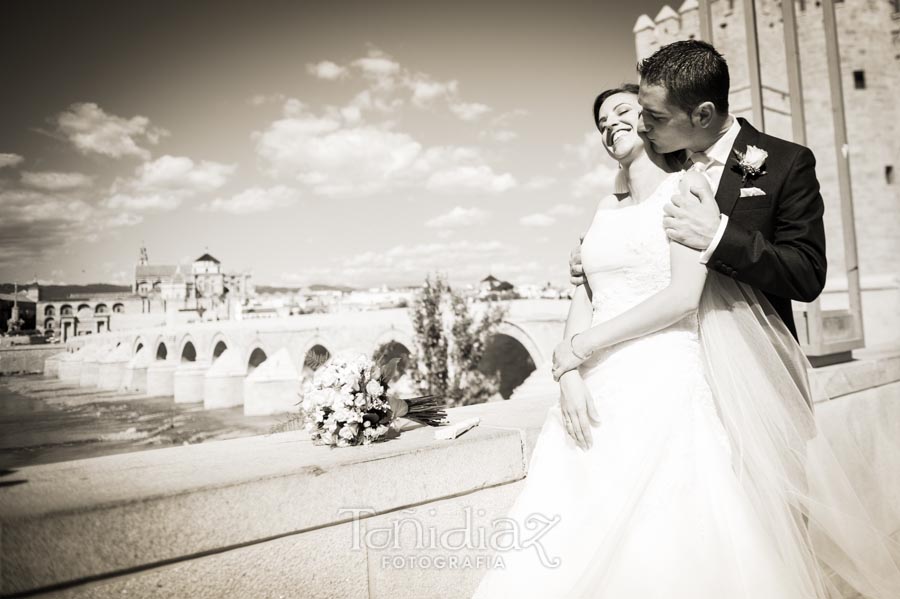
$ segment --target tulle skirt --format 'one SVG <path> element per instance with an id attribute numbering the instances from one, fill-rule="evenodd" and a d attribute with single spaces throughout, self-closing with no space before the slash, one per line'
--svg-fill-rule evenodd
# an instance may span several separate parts
<path id="1" fill-rule="evenodd" d="M 533 452 L 524 486 L 507 516 L 528 536 L 528 519 L 537 513 L 542 523 L 559 519 L 532 544 L 517 550 L 499 552 L 499 567 L 487 572 L 474 597 L 572 597 L 697 599 L 703 597 L 794 599 L 804 597 L 797 581 L 786 570 L 746 497 L 734 472 L 729 442 L 717 415 L 710 388 L 705 381 L 697 336 L 688 330 L 671 330 L 629 342 L 597 355 L 580 369 L 602 422 L 592 427 L 593 443 L 588 451 L 581 450 L 566 433 L 558 403 L 550 408 Z"/>

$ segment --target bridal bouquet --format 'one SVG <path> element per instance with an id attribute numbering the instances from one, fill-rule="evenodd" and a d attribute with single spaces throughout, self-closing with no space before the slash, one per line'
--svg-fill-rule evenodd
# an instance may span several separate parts
<path id="1" fill-rule="evenodd" d="M 447 424 L 445 411 L 441 402 L 433 396 L 422 396 L 409 399 L 401 399 L 389 393 L 389 383 L 395 372 L 399 357 L 378 365 L 363 354 L 355 358 L 337 358 L 316 370 L 312 380 L 305 382 L 301 392 L 300 413 L 298 417 L 316 445 L 338 446 L 367 445 L 385 436 L 394 420 L 402 417 L 430 426 L 439 426 Z"/>

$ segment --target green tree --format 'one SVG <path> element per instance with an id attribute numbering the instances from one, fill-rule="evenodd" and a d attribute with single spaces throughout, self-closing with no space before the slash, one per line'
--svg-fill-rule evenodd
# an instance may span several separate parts
<path id="1" fill-rule="evenodd" d="M 444 280 L 438 276 L 433 282 L 429 275 L 416 299 L 409 308 L 415 335 L 411 359 L 414 366 L 412 370 L 415 382 L 423 392 L 440 397 L 447 397 L 448 383 L 448 348 L 447 339 L 443 332 L 443 324 L 441 304 L 447 289 Z"/>
<path id="2" fill-rule="evenodd" d="M 490 302 L 477 318 L 475 308 L 461 292 L 453 290 L 439 275 L 433 281 L 428 276 L 421 291 L 411 308 L 416 347 L 413 353 L 414 373 L 422 392 L 445 397 L 449 406 L 464 405 L 485 402 L 499 390 L 499 373 L 484 374 L 479 369 L 489 339 L 496 331 L 506 314 L 506 308 Z"/>

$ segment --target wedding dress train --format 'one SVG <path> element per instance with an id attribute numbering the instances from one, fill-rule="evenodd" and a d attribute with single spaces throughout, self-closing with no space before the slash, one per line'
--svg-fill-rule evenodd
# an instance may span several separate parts
<path id="1" fill-rule="evenodd" d="M 830 470 L 808 478 L 806 444 L 815 435 L 814 422 L 803 398 L 805 372 L 796 364 L 772 347 L 785 342 L 786 330 L 768 334 L 765 346 L 742 343 L 740 327 L 750 327 L 766 317 L 733 280 L 709 274 L 718 296 L 706 297 L 703 309 L 662 330 L 599 351 L 579 368 L 602 422 L 592 426 L 593 446 L 585 452 L 567 435 L 558 403 L 550 409 L 533 451 L 524 487 L 506 516 L 526 538 L 536 530 L 536 521 L 559 520 L 527 547 L 499 552 L 503 567 L 487 571 L 473 596 L 477 599 L 509 597 L 635 599 L 833 599 L 839 591 L 822 565 L 823 555 L 847 578 L 877 597 L 900 597 L 900 572 L 885 536 L 876 536 L 861 508 L 847 497 L 846 484 Z M 661 224 L 664 204 L 677 190 L 680 174 L 674 172 L 650 197 L 638 204 L 598 211 L 582 243 L 582 264 L 592 290 L 593 325 L 608 320 L 664 288 L 670 282 L 669 243 Z M 844 514 L 819 505 L 836 497 L 849 507 Z M 699 314 L 710 313 L 708 339 L 702 338 Z M 739 303 L 748 323 L 742 323 L 731 313 Z M 824 549 L 819 553 L 810 537 L 817 537 Z M 754 390 L 772 397 L 759 401 Z M 760 354 L 777 357 L 761 363 Z"/>

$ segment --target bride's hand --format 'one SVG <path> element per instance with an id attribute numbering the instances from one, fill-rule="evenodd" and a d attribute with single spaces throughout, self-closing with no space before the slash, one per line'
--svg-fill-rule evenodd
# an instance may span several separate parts
<path id="1" fill-rule="evenodd" d="M 559 381 L 561 376 L 567 372 L 576 369 L 587 358 L 580 358 L 573 353 L 571 339 L 566 338 L 555 347 L 552 358 L 552 373 L 555 381 Z"/>
<path id="2" fill-rule="evenodd" d="M 582 377 L 576 372 L 568 372 L 560 380 L 561 393 L 560 398 L 560 407 L 564 423 L 568 434 L 584 450 L 590 449 L 592 442 L 591 423 L 600 426 L 601 422 L 589 391 Z"/>

